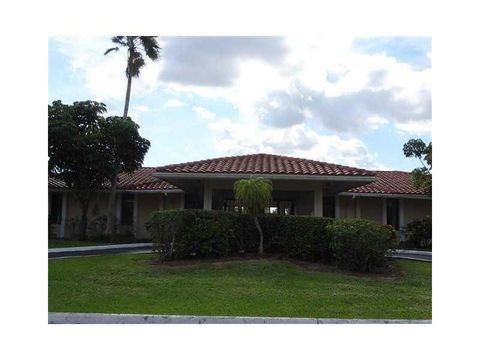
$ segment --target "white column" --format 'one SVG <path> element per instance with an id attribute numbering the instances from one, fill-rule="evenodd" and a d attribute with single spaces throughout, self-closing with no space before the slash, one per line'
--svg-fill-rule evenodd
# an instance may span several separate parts
<path id="1" fill-rule="evenodd" d="M 159 205 L 158 210 L 164 210 L 165 208 L 164 197 L 165 199 L 165 193 L 160 193 L 159 196 Z"/>
<path id="2" fill-rule="evenodd" d="M 399 229 L 403 229 L 403 228 L 405 225 L 405 207 L 404 200 L 405 199 L 401 198 L 399 200 Z"/>
<path id="3" fill-rule="evenodd" d="M 115 207 L 116 205 L 116 210 L 115 223 L 117 226 L 121 224 L 121 209 L 122 197 L 122 193 L 118 193 L 116 198 L 116 202 Z"/>
<path id="4" fill-rule="evenodd" d="M 138 216 L 138 194 L 134 192 L 133 214 L 133 232 L 135 238 L 137 234 Z"/>
<path id="5" fill-rule="evenodd" d="M 212 208 L 212 192 L 211 185 L 207 182 L 204 183 L 203 202 L 203 209 L 206 210 L 211 210 Z"/>
<path id="6" fill-rule="evenodd" d="M 335 198 L 335 218 L 338 219 L 340 218 L 340 196 L 336 195 Z"/>
<path id="7" fill-rule="evenodd" d="M 180 209 L 182 209 L 182 211 L 185 207 L 185 193 L 180 193 Z"/>
<path id="8" fill-rule="evenodd" d="M 386 198 L 382 198 L 382 222 L 385 226 L 387 223 L 387 200 Z"/>
<path id="9" fill-rule="evenodd" d="M 361 218 L 361 211 L 360 198 L 356 197 L 354 197 L 355 211 L 355 218 Z"/>
<path id="10" fill-rule="evenodd" d="M 320 184 L 319 185 L 314 191 L 314 216 L 322 217 L 323 215 L 323 186 L 324 185 Z"/>
<path id="11" fill-rule="evenodd" d="M 62 195 L 62 212 L 61 217 L 60 232 L 59 237 L 61 238 L 65 238 L 66 234 L 65 229 L 66 231 L 66 224 L 68 213 L 67 215 L 68 204 L 67 199 L 68 201 L 68 194 L 69 193 L 65 192 Z"/>

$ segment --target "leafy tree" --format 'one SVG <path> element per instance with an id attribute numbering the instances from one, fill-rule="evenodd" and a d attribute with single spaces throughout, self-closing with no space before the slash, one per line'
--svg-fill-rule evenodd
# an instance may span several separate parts
<path id="1" fill-rule="evenodd" d="M 432 145 L 431 141 L 427 146 L 422 139 L 410 139 L 403 147 L 403 151 L 406 157 L 414 157 L 418 159 L 423 166 L 417 168 L 412 171 L 412 176 L 415 187 L 422 189 L 427 193 L 431 195 L 432 191 Z"/>
<path id="2" fill-rule="evenodd" d="M 142 166 L 144 158 L 150 146 L 150 142 L 146 139 L 140 136 L 138 130 L 139 126 L 133 121 L 129 117 L 125 118 L 117 116 L 108 117 L 100 122 L 100 141 L 108 172 L 111 176 L 109 178 L 112 190 L 110 195 L 115 194 L 117 185 L 117 177 L 119 172 L 132 172 Z M 112 220 L 107 221 L 107 234 L 112 234 L 114 229 L 115 209 L 115 196 L 109 196 L 109 209 L 108 218 Z"/>
<path id="3" fill-rule="evenodd" d="M 258 220 L 258 215 L 264 213 L 266 207 L 269 203 L 271 199 L 271 195 L 273 188 L 271 181 L 260 177 L 255 177 L 248 179 L 242 179 L 235 182 L 234 187 L 235 198 L 238 204 L 245 207 L 250 215 L 252 215 L 254 222 L 260 236 L 260 241 L 258 251 L 261 256 L 263 253 L 263 232 Z"/>
<path id="4" fill-rule="evenodd" d="M 48 108 L 48 139 L 49 173 L 59 179 L 64 181 L 78 201 L 82 212 L 81 235 L 82 239 L 86 239 L 87 215 L 93 191 L 101 186 L 110 178 L 101 143 L 101 124 L 104 120 L 102 114 L 106 112 L 106 104 L 90 101 L 74 102 L 72 106 L 64 104 L 60 101 L 54 101 Z"/>
<path id="5" fill-rule="evenodd" d="M 154 62 L 159 59 L 161 49 L 155 36 L 115 36 L 110 40 L 118 46 L 107 49 L 103 55 L 106 55 L 113 51 L 119 51 L 121 46 L 127 49 L 127 64 L 125 72 L 127 79 L 127 85 L 124 108 L 123 117 L 126 121 L 127 119 L 130 100 L 132 77 L 139 77 L 140 71 L 145 65 L 145 56 Z M 107 233 L 112 234 L 114 226 L 114 218 L 116 190 L 118 174 L 122 169 L 120 167 L 112 169 L 112 175 L 110 179 L 112 185 L 110 192 L 109 207 L 107 225 Z"/>

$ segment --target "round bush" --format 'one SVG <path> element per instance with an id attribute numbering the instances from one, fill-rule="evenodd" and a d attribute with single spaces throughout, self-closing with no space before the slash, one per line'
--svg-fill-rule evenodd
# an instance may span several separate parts
<path id="1" fill-rule="evenodd" d="M 344 219 L 335 221 L 330 225 L 327 226 L 327 231 L 331 239 L 331 248 L 334 261 L 337 266 L 343 269 L 354 271 L 367 272 L 373 272 L 385 267 L 387 260 L 385 256 L 387 251 L 396 246 L 396 236 L 392 236 L 392 231 L 388 228 L 371 221 L 362 219 Z"/>
<path id="2" fill-rule="evenodd" d="M 426 217 L 422 219 L 416 219 L 409 223 L 406 227 L 406 247 L 423 248 L 428 248 L 432 246 L 432 222 L 431 217 Z"/>

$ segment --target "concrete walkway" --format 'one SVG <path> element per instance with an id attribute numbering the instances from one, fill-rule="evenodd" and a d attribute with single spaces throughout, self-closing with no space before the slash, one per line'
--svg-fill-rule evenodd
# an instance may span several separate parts
<path id="1" fill-rule="evenodd" d="M 153 243 L 135 243 L 131 244 L 104 245 L 92 246 L 59 248 L 48 249 L 48 254 L 49 258 L 68 257 L 84 256 L 108 254 L 135 252 L 150 252 L 153 248 Z M 393 252 L 388 256 L 399 258 L 432 262 L 432 252 L 413 250 L 402 250 L 400 249 Z"/>
<path id="2" fill-rule="evenodd" d="M 431 324 L 431 320 L 363 319 L 336 319 L 314 318 L 263 317 L 246 317 L 224 316 L 194 316 L 172 315 L 153 315 L 131 314 L 112 314 L 90 313 L 48 313 L 48 320 L 49 324 Z"/>
<path id="3" fill-rule="evenodd" d="M 411 250 L 407 250 L 397 249 L 390 255 L 389 256 L 396 258 L 415 260 L 421 261 L 432 262 L 432 252 L 430 251 Z"/>
<path id="4" fill-rule="evenodd" d="M 73 247 L 61 248 L 54 248 L 48 249 L 48 258 L 82 256 L 91 255 L 110 254 L 130 252 L 145 251 L 150 251 L 154 248 L 152 243 L 135 243 L 133 244 L 102 245 L 96 246 Z"/>

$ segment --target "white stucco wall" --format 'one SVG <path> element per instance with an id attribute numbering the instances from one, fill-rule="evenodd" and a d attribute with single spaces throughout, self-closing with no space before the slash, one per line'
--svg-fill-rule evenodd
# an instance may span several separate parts
<path id="1" fill-rule="evenodd" d="M 432 201 L 424 199 L 404 199 L 405 219 L 405 225 L 409 223 L 415 219 L 419 219 L 423 218 L 427 216 L 432 216 Z"/>

